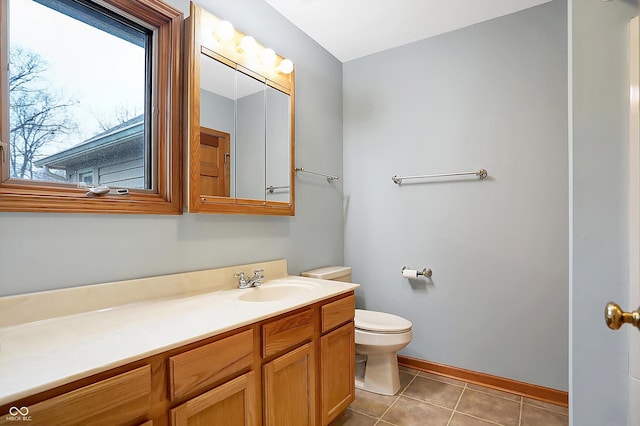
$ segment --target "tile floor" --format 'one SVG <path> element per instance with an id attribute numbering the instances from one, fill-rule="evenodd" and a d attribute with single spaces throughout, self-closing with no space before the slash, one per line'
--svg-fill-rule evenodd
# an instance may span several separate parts
<path id="1" fill-rule="evenodd" d="M 332 423 L 332 426 L 385 426 L 389 425 L 404 426 L 489 426 L 493 425 L 508 426 L 568 426 L 568 409 L 562 407 L 468 383 L 407 368 L 401 367 L 400 377 L 401 383 L 400 392 L 394 396 L 385 396 L 356 389 L 356 398 L 342 416 Z"/>

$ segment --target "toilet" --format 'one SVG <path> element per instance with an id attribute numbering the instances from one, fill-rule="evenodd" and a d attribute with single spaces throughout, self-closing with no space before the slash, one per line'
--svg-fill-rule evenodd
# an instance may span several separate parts
<path id="1" fill-rule="evenodd" d="M 368 391 L 385 395 L 393 395 L 397 393 L 400 387 L 399 374 L 396 352 L 408 345 L 412 338 L 412 323 L 406 319 L 392 314 L 367 310 L 355 309 L 355 340 L 356 354 L 366 355 L 366 365 L 363 378 L 356 376 L 356 387 Z M 330 266 L 303 272 L 301 275 L 306 277 L 347 282 L 351 282 L 351 268 L 344 266 Z"/>

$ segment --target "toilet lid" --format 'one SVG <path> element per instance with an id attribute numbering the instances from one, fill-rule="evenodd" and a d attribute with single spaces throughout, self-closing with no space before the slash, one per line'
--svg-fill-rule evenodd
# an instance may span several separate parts
<path id="1" fill-rule="evenodd" d="M 399 333 L 411 330 L 412 323 L 406 319 L 392 314 L 374 311 L 355 309 L 355 327 L 362 330 L 377 332 L 395 332 Z"/>

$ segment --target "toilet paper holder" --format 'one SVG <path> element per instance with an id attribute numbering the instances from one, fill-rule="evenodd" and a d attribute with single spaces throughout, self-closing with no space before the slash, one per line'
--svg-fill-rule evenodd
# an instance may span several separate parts
<path id="1" fill-rule="evenodd" d="M 402 275 L 408 278 L 416 277 L 420 276 L 424 276 L 429 278 L 432 277 L 432 270 L 429 268 L 423 268 L 423 270 L 413 270 L 411 269 L 407 266 L 403 266 L 402 270 L 401 271 Z"/>

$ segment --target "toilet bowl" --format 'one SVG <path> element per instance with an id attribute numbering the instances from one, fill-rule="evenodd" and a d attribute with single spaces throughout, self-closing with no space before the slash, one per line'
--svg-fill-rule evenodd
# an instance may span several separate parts
<path id="1" fill-rule="evenodd" d="M 355 309 L 355 343 L 356 353 L 366 355 L 366 365 L 364 371 L 364 377 L 355 377 L 355 387 L 368 391 L 385 395 L 393 395 L 397 393 L 400 387 L 398 366 L 396 352 L 408 345 L 412 338 L 412 323 L 404 318 L 388 313 Z M 300 275 L 307 277 L 351 282 L 351 267 L 337 267 L 326 267 L 304 272 Z"/>
<path id="2" fill-rule="evenodd" d="M 412 338 L 412 323 L 401 317 L 386 313 L 356 309 L 355 316 L 355 340 L 356 352 L 367 356 L 365 371 L 363 379 L 356 378 L 356 386 L 365 390 L 386 395 L 394 395 L 400 389 L 399 374 L 396 352 L 408 345 Z"/>

